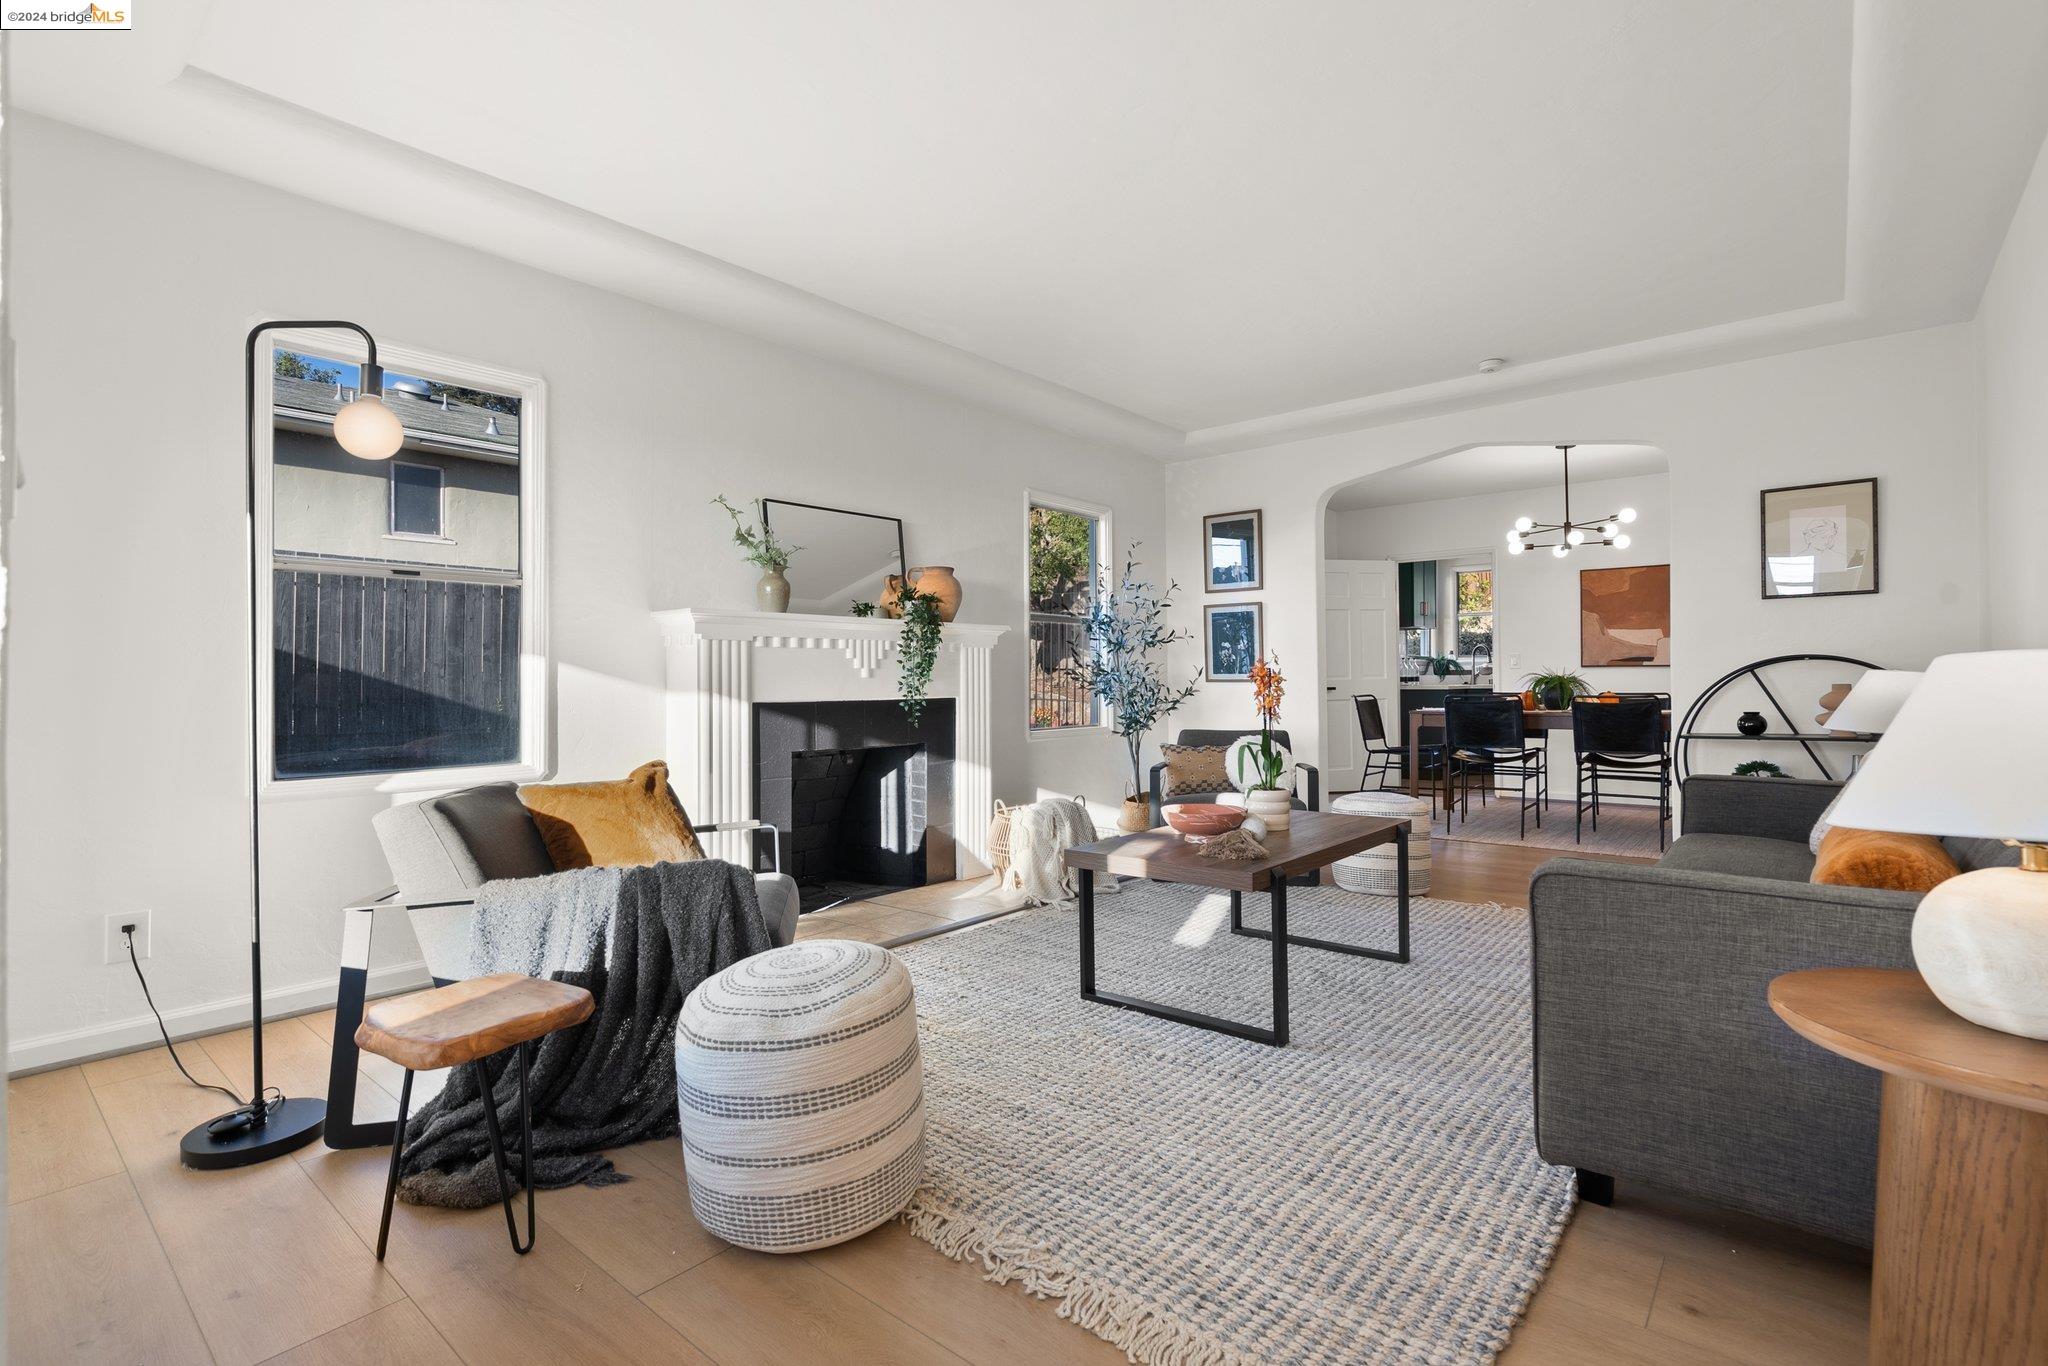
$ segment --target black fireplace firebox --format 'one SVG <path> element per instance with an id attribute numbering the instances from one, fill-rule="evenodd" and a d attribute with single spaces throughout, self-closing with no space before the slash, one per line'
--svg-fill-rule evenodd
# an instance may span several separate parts
<path id="1" fill-rule="evenodd" d="M 782 830 L 782 868 L 798 881 L 804 912 L 954 877 L 957 864 L 953 836 L 954 703 L 934 698 L 915 724 L 894 701 L 763 703 L 754 705 L 754 794 L 758 817 Z"/>

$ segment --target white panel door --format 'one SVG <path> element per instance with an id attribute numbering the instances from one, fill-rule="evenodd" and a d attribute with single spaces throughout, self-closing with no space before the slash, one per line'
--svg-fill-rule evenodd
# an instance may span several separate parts
<path id="1" fill-rule="evenodd" d="M 1389 731 L 1398 727 L 1398 565 L 1392 560 L 1331 560 L 1326 559 L 1322 632 L 1324 706 L 1323 735 L 1325 793 L 1359 788 L 1362 768 L 1362 742 L 1353 699 L 1356 694 L 1376 694 Z"/>

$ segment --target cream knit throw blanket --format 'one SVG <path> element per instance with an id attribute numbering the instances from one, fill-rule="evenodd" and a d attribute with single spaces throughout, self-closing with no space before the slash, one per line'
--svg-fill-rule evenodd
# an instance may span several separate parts
<path id="1" fill-rule="evenodd" d="M 1067 848 L 1096 841 L 1097 831 L 1085 807 L 1078 801 L 1055 797 L 1010 809 L 1009 864 L 1003 891 L 1030 903 L 1043 905 L 1071 900 L 1079 893 L 1075 874 L 1063 867 L 1061 855 Z M 1108 878 L 1098 880 L 1097 891 L 1115 891 L 1116 879 Z"/>

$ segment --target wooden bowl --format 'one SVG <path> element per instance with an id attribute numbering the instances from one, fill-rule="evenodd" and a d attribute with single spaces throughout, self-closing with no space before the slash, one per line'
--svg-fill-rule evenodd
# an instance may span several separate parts
<path id="1" fill-rule="evenodd" d="M 1238 828 L 1244 823 L 1247 814 L 1244 808 L 1211 803 L 1179 803 L 1163 806 L 1162 813 L 1168 825 L 1179 834 L 1194 840 L 1206 840 Z"/>

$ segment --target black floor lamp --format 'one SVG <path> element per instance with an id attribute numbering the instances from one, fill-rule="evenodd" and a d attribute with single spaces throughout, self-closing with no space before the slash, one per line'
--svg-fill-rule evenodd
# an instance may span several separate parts
<path id="1" fill-rule="evenodd" d="M 366 350 L 358 397 L 336 412 L 333 437 L 349 454 L 367 460 L 387 460 L 401 449 L 404 434 L 400 419 L 381 401 L 382 381 L 375 340 L 367 330 L 352 322 L 329 320 L 293 321 L 271 320 L 251 328 L 246 341 L 245 418 L 247 553 L 249 569 L 249 836 L 253 1083 L 247 1103 L 191 1129 L 181 1141 L 181 1158 L 185 1166 L 202 1169 L 232 1168 L 260 1162 L 299 1149 L 321 1134 L 327 1105 L 320 1098 L 268 1098 L 264 1085 L 260 859 L 260 794 L 262 789 L 259 696 L 258 620 L 262 607 L 263 566 L 258 564 L 256 419 L 259 338 L 276 328 L 348 330 L 362 337 Z"/>

